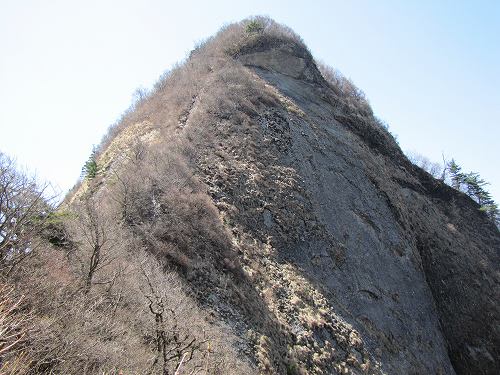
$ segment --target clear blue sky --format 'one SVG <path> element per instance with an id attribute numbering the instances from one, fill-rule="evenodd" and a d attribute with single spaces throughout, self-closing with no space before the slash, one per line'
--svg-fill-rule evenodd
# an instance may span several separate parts
<path id="1" fill-rule="evenodd" d="M 51 181 L 65 191 L 75 183 L 93 145 L 98 143 L 106 130 L 130 104 L 133 91 L 138 87 L 150 87 L 162 72 L 186 56 L 196 42 L 216 32 L 221 25 L 257 14 L 268 15 L 298 32 L 316 57 L 339 69 L 365 91 L 377 115 L 387 122 L 404 150 L 416 151 L 438 162 L 443 154 L 452 156 L 468 170 L 477 171 L 491 183 L 490 190 L 498 201 L 500 197 L 499 139 L 500 135 L 500 1 L 249 1 L 236 4 L 230 1 L 70 1 L 0 0 L 0 149 L 36 171 L 39 177 Z"/>

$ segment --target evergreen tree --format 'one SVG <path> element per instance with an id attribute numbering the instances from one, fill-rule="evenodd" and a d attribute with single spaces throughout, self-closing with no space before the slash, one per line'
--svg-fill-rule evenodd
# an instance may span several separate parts
<path id="1" fill-rule="evenodd" d="M 456 163 L 454 159 L 452 159 L 450 163 L 448 165 L 448 170 L 450 174 L 451 184 L 452 187 L 458 190 L 461 190 L 461 187 L 464 182 L 465 178 L 465 176 L 461 171 L 461 167 Z"/>
<path id="2" fill-rule="evenodd" d="M 450 174 L 451 186 L 456 189 L 464 192 L 473 199 L 481 206 L 480 210 L 486 213 L 491 220 L 498 225 L 500 225 L 500 212 L 499 207 L 490 194 L 484 187 L 489 184 L 482 179 L 478 173 L 474 172 L 465 173 L 461 172 L 461 167 L 452 159 L 447 168 Z"/>
<path id="3" fill-rule="evenodd" d="M 96 147 L 95 148 L 94 146 L 91 154 L 89 158 L 85 163 L 82 169 L 82 176 L 85 178 L 91 179 L 95 178 L 98 173 L 99 169 L 97 161 L 97 152 Z"/>
<path id="4" fill-rule="evenodd" d="M 256 19 L 251 21 L 246 25 L 246 32 L 250 34 L 257 33 L 262 33 L 264 30 L 264 25 Z"/>
<path id="5" fill-rule="evenodd" d="M 463 181 L 466 187 L 466 193 L 471 197 L 476 200 L 477 203 L 481 205 L 487 200 L 491 199 L 491 196 L 483 187 L 488 184 L 484 180 L 480 178 L 479 174 L 474 172 L 469 172 L 471 173 L 466 174 Z"/>
<path id="6" fill-rule="evenodd" d="M 485 204 L 481 207 L 481 211 L 483 211 L 487 214 L 489 218 L 499 226 L 500 226 L 500 210 L 497 204 L 492 200 Z"/>

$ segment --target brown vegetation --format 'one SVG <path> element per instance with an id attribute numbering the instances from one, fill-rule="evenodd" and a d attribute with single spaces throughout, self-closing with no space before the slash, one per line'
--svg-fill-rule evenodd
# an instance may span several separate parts
<path id="1" fill-rule="evenodd" d="M 34 209 L 38 205 L 47 206 L 40 191 L 25 183 L 26 177 L 17 173 L 13 164 L 5 164 L 2 188 L 5 193 L 10 186 L 18 186 L 15 197 L 23 206 L 2 205 L 2 218 L 21 218 L 15 232 L 22 234 L 23 244 L 30 246 L 29 257 L 5 256 L 2 261 L 3 269 L 2 276 L 9 287 L 3 288 L 0 318 L 4 325 L 0 332 L 0 363 L 3 373 L 15 374 L 72 373 L 94 374 L 101 373 L 154 374 L 193 373 L 216 374 L 227 373 L 228 366 L 244 374 L 248 365 L 237 362 L 231 347 L 232 337 L 225 333 L 225 328 L 209 322 L 209 318 L 188 293 L 183 281 L 168 268 L 174 267 L 183 272 L 204 268 L 208 257 L 214 256 L 221 261 L 230 257 L 226 252 L 229 247 L 210 202 L 199 191 L 199 185 L 178 158 L 152 150 L 146 155 L 140 144 L 136 144 L 120 166 L 117 162 L 107 175 L 88 181 L 86 190 L 72 201 L 71 205 L 63 204 L 56 213 L 45 212 L 41 217 Z M 125 163 L 136 174 L 124 173 Z M 4 239 L 5 249 L 15 248 Z M 39 221 L 24 219 L 34 215 Z M 16 247 L 21 243 L 17 236 Z M 104 178 L 108 187 L 103 188 Z"/>

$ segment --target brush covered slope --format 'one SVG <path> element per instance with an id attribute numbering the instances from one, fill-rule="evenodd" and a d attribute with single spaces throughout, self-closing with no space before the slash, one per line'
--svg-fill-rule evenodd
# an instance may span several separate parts
<path id="1" fill-rule="evenodd" d="M 194 50 L 187 61 L 164 76 L 149 96 L 143 99 L 102 144 L 97 161 L 100 168 L 96 178 L 86 180 L 65 200 L 63 224 L 65 243 L 47 246 L 37 264 L 38 275 L 25 275 L 23 279 L 46 278 L 45 300 L 24 287 L 42 333 L 51 332 L 53 342 L 36 344 L 55 358 L 38 365 L 37 371 L 72 372 L 79 368 L 88 373 L 173 373 L 278 374 L 499 374 L 499 231 L 471 199 L 430 176 L 407 160 L 390 134 L 374 116 L 362 94 L 349 81 L 317 65 L 300 39 L 290 30 L 267 19 L 257 18 L 228 26 Z M 56 301 L 74 301 L 65 312 L 69 320 L 52 322 L 61 309 Z M 92 271 L 96 242 L 101 245 L 100 262 Z"/>

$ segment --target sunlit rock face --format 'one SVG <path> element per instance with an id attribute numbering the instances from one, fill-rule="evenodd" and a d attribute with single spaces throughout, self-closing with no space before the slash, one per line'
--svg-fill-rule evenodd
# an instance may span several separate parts
<path id="1" fill-rule="evenodd" d="M 272 268 L 268 282 L 276 295 L 272 311 L 289 332 L 297 346 L 310 347 L 303 336 L 312 337 L 310 354 L 329 352 L 323 342 L 331 341 L 351 372 L 362 371 L 396 373 L 495 373 L 498 369 L 498 267 L 500 240 L 496 229 L 469 199 L 411 165 L 402 154 L 394 140 L 382 129 L 364 118 L 342 113 L 308 53 L 295 45 L 286 45 L 244 53 L 237 59 L 278 96 L 281 106 L 262 108 L 255 117 L 250 137 L 232 133 L 239 131 L 229 125 L 219 128 L 221 133 L 232 134 L 218 146 L 230 154 L 229 159 L 215 159 L 224 164 L 224 172 L 245 183 L 238 185 L 221 183 L 220 171 L 207 171 L 213 197 L 243 237 L 248 236 L 269 249 L 258 261 Z M 301 308 L 290 303 L 299 293 L 286 278 L 302 279 L 319 294 L 327 312 L 318 326 L 306 328 L 301 320 Z M 355 332 L 361 343 L 357 346 L 350 343 L 347 332 Z M 318 359 L 320 368 L 339 369 L 343 364 L 331 367 Z M 301 300 L 305 305 L 318 310 L 313 302 Z"/>
<path id="2" fill-rule="evenodd" d="M 366 103 L 342 96 L 342 92 L 324 79 L 307 49 L 299 42 L 251 34 L 249 46 L 235 49 L 232 41 L 230 56 L 211 53 L 225 32 L 191 54 L 190 59 L 134 113 L 137 133 L 145 138 L 140 147 L 173 150 L 168 160 L 192 172 L 192 178 L 180 177 L 179 168 L 166 171 L 164 182 L 173 186 L 168 192 L 182 192 L 182 199 L 171 193 L 163 206 L 145 193 L 144 204 L 131 213 L 133 224 L 160 221 L 168 222 L 169 230 L 150 232 L 156 246 L 168 253 L 200 305 L 208 311 L 215 322 L 223 322 L 238 345 L 235 349 L 256 374 L 500 374 L 499 290 L 500 233 L 470 198 L 437 180 L 409 162 L 387 130 L 380 125 Z M 127 148 L 115 142 L 114 151 L 102 155 L 114 155 Z M 107 166 L 127 158 L 110 157 Z M 164 188 L 157 184 L 151 186 L 152 195 Z M 125 170 L 133 164 L 125 161 L 121 167 Z M 104 185 L 115 180 L 104 178 Z"/>

